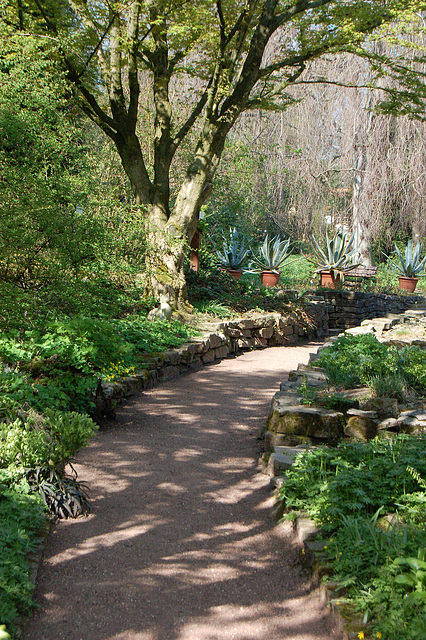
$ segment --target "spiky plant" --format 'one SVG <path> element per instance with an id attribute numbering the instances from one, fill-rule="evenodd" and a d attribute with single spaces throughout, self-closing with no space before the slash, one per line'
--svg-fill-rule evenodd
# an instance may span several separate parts
<path id="1" fill-rule="evenodd" d="M 311 239 L 311 244 L 315 258 L 314 260 L 306 255 L 307 259 L 316 264 L 317 268 L 316 272 L 329 271 L 336 277 L 339 275 L 343 277 L 345 273 L 357 268 L 360 264 L 352 264 L 351 261 L 355 251 L 353 247 L 354 239 L 354 234 L 350 235 L 346 232 L 337 231 L 331 239 L 326 229 L 326 251 L 323 251 L 316 239 L 312 234 Z"/>
<path id="2" fill-rule="evenodd" d="M 282 268 L 287 258 L 291 253 L 290 248 L 290 239 L 282 240 L 278 235 L 272 238 L 267 235 L 263 243 L 259 248 L 257 252 L 253 252 L 253 257 L 252 266 L 255 270 L 279 272 Z"/>
<path id="3" fill-rule="evenodd" d="M 223 235 L 223 252 L 216 250 L 216 255 L 220 265 L 227 269 L 242 269 L 246 263 L 250 254 L 250 249 L 246 244 L 245 236 L 240 236 L 238 231 L 235 227 L 230 229 L 228 235 Z"/>
<path id="4" fill-rule="evenodd" d="M 404 256 L 395 243 L 395 250 L 400 261 L 400 266 L 392 260 L 385 254 L 389 262 L 389 266 L 392 271 L 400 276 L 412 278 L 425 277 L 426 273 L 420 273 L 425 271 L 426 265 L 426 256 L 421 260 L 422 245 L 419 241 L 414 247 L 411 240 L 409 240 L 406 247 Z"/>

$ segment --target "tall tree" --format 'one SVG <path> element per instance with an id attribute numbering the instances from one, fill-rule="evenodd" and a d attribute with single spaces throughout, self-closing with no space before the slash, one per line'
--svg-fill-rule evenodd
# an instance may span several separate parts
<path id="1" fill-rule="evenodd" d="M 351 51 L 371 61 L 376 74 L 393 73 L 404 86 L 402 93 L 395 90 L 389 96 L 387 109 L 400 109 L 402 104 L 419 110 L 425 95 L 424 78 L 404 64 L 399 54 L 397 59 L 376 55 L 365 41 L 367 35 L 382 37 L 385 25 L 415 19 L 417 11 L 426 10 L 426 3 L 418 0 L 355 1 L 301 0 L 124 0 L 120 2 L 89 0 L 27 0 L 23 3 L 10 3 L 4 17 L 18 37 L 29 31 L 55 40 L 82 109 L 114 142 L 138 203 L 147 222 L 150 249 L 147 253 L 147 264 L 153 292 L 166 294 L 175 306 L 185 307 L 186 297 L 183 269 L 184 246 L 189 243 L 196 229 L 199 209 L 207 197 L 229 133 L 241 113 L 250 109 L 286 109 L 294 100 L 287 90 L 302 76 L 310 62 L 328 53 Z M 148 78 L 153 97 L 152 158 L 150 164 L 138 131 L 141 77 Z M 196 140 L 178 189 L 171 190 L 171 179 L 179 149 L 195 132 Z"/>

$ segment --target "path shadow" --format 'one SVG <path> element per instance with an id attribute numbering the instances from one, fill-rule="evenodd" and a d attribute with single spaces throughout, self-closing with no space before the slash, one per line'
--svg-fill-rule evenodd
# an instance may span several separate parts
<path id="1" fill-rule="evenodd" d="M 103 430 L 88 449 L 80 453 L 77 467 L 81 478 L 90 483 L 94 513 L 86 519 L 65 522 L 56 527 L 47 546 L 37 591 L 41 608 L 25 630 L 24 640 L 212 640 L 279 640 L 286 638 L 309 640 L 332 637 L 324 611 L 308 593 L 308 587 L 299 574 L 291 545 L 274 530 L 268 479 L 257 472 L 256 434 L 267 414 L 271 398 L 281 374 L 259 364 L 243 371 L 243 362 L 233 360 L 233 366 L 209 367 L 161 386 L 121 409 L 116 423 Z"/>

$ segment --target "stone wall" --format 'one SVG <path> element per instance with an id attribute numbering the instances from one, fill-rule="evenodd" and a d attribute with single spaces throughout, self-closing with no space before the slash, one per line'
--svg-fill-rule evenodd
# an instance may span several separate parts
<path id="1" fill-rule="evenodd" d="M 104 383 L 98 387 L 96 399 L 96 418 L 110 417 L 114 415 L 115 405 L 123 398 L 152 387 L 157 384 L 174 378 L 197 367 L 202 366 L 246 350 L 276 346 L 294 345 L 300 340 L 326 337 L 328 333 L 328 314 L 323 300 L 313 300 L 306 305 L 305 310 L 285 316 L 278 313 L 265 313 L 251 314 L 247 317 L 216 323 L 205 324 L 202 334 L 179 348 L 167 351 L 146 360 L 146 368 L 132 376 L 115 383 Z"/>
<path id="2" fill-rule="evenodd" d="M 415 295 L 391 295 L 357 291 L 341 291 L 331 290 L 327 291 L 321 290 L 312 295 L 305 296 L 308 299 L 321 300 L 325 302 L 328 313 L 329 328 L 333 330 L 337 329 L 341 330 L 359 325 L 364 320 L 384 316 L 389 313 L 393 313 L 397 314 L 403 312 L 418 301 L 424 300 L 424 297 Z"/>

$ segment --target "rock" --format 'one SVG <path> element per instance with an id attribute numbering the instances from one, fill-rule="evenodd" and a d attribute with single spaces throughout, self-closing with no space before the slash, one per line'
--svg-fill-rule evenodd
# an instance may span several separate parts
<path id="1" fill-rule="evenodd" d="M 308 437 L 283 434 L 279 433 L 275 433 L 271 431 L 266 431 L 264 437 L 264 447 L 266 451 L 273 451 L 276 446 L 300 447 L 309 445 L 310 441 Z"/>
<path id="2" fill-rule="evenodd" d="M 289 447 L 274 447 L 274 451 L 270 456 L 268 462 L 268 466 L 267 471 L 268 475 L 272 476 L 276 476 L 280 475 L 290 468 L 292 465 L 297 454 L 291 454 L 287 453 L 292 449 Z M 300 449 L 296 452 L 300 454 Z"/>
<path id="3" fill-rule="evenodd" d="M 297 539 L 300 544 L 306 543 L 304 542 L 311 539 L 320 533 L 319 528 L 315 525 L 314 521 L 308 518 L 304 517 L 299 517 L 295 522 L 294 527 Z"/>
<path id="4" fill-rule="evenodd" d="M 273 452 L 269 458 L 268 465 L 268 469 L 269 475 L 274 476 L 281 475 L 292 466 L 297 455 L 307 448 L 306 446 L 302 447 L 280 446 L 274 446 Z"/>
<path id="5" fill-rule="evenodd" d="M 398 415 L 398 403 L 395 398 L 383 397 L 378 397 L 376 398 L 371 398 L 367 400 L 363 403 L 362 408 L 366 411 L 372 411 L 376 412 L 381 419 L 390 418 L 396 418 Z"/>
<path id="6" fill-rule="evenodd" d="M 259 337 L 262 338 L 268 339 L 271 338 L 274 332 L 274 330 L 272 326 L 268 327 L 262 328 L 259 330 Z"/>
<path id="7" fill-rule="evenodd" d="M 353 408 L 352 408 L 347 411 L 347 415 L 351 416 L 355 416 L 367 419 L 373 420 L 377 419 L 378 415 L 375 411 L 369 411 Z"/>
<path id="8" fill-rule="evenodd" d="M 418 435 L 426 432 L 426 412 L 422 409 L 415 409 L 402 412 L 397 420 L 400 431 L 413 435 Z"/>
<path id="9" fill-rule="evenodd" d="M 380 431 L 388 430 L 389 431 L 399 431 L 399 424 L 397 419 L 392 417 L 390 417 L 381 421 L 377 426 L 377 430 Z"/>
<path id="10" fill-rule="evenodd" d="M 302 405 L 286 405 L 275 409 L 269 418 L 267 427 L 268 431 L 289 436 L 301 436 L 323 440 L 329 443 L 335 443 L 343 435 L 344 417 L 342 413 L 315 407 L 309 407 Z"/>
<path id="11" fill-rule="evenodd" d="M 290 389 L 288 390 L 283 390 L 275 393 L 272 402 L 272 410 L 279 410 L 287 405 L 297 405 L 301 404 L 301 397 L 297 389 Z"/>
<path id="12" fill-rule="evenodd" d="M 360 440 L 365 442 L 373 438 L 377 435 L 377 422 L 370 417 L 357 415 L 352 415 L 349 419 L 344 429 L 344 432 L 346 436 Z M 360 412 L 363 413 L 375 413 L 373 412 Z M 353 412 L 357 410 L 349 410 Z"/>

